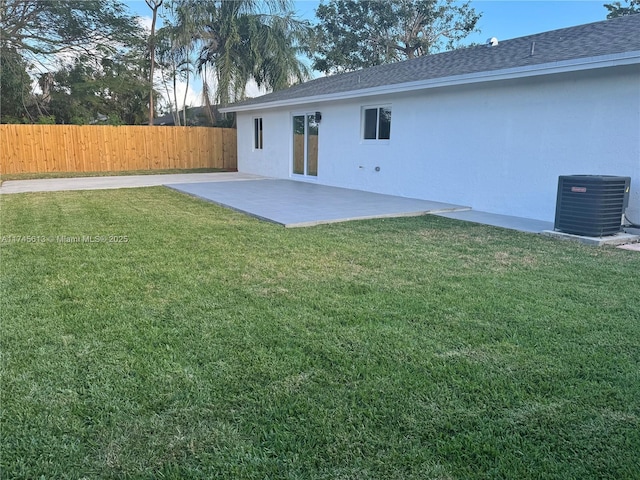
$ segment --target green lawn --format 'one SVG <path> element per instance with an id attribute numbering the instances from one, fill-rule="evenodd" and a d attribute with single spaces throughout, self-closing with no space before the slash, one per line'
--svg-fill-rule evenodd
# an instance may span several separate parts
<path id="1" fill-rule="evenodd" d="M 160 187 L 143 189 L 10 195 L 1 198 L 1 478 L 35 479 L 501 479 L 640 479 L 640 256 L 637 252 L 594 247 L 430 216 L 354 222 L 287 230 Z"/>

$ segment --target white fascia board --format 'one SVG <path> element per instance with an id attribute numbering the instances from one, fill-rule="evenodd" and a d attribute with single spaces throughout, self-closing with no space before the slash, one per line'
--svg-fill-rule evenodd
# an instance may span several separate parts
<path id="1" fill-rule="evenodd" d="M 640 51 L 624 52 L 624 53 L 562 61 L 515 68 L 481 72 L 394 84 L 322 95 L 300 97 L 272 102 L 258 103 L 235 107 L 231 106 L 219 109 L 223 113 L 251 111 L 313 103 L 359 98 L 369 96 L 380 95 L 443 87 L 512 79 L 543 75 L 547 75 L 602 68 L 636 64 L 640 64 Z"/>

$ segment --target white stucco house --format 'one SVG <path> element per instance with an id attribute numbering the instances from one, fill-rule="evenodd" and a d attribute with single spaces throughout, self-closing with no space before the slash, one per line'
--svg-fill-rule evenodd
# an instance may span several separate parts
<path id="1" fill-rule="evenodd" d="M 318 79 L 283 90 L 231 105 L 220 111 L 237 112 L 238 171 L 261 175 L 471 206 L 475 210 L 547 221 L 554 221 L 558 176 L 580 174 L 631 176 L 631 186 L 628 217 L 640 223 L 640 14 L 502 41 L 494 39 L 486 44 Z"/>

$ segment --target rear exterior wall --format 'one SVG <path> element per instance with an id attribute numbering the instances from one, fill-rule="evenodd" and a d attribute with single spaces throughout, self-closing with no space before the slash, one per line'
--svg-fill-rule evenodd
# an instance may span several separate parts
<path id="1" fill-rule="evenodd" d="M 464 205 L 482 211 L 548 221 L 554 220 L 558 176 L 577 174 L 631 176 L 631 195 L 628 214 L 635 222 L 640 220 L 640 65 L 603 69 L 451 87 L 434 88 L 420 91 L 241 113 L 238 117 L 238 171 L 271 177 L 315 181 L 322 184 Z M 322 112 L 319 134 L 318 178 L 295 177 L 291 174 L 292 152 L 292 115 L 316 111 Z M 362 107 L 388 105 L 392 108 L 391 137 L 388 141 L 362 141 Z M 263 150 L 253 149 L 253 120 L 256 116 L 263 119 Z"/>

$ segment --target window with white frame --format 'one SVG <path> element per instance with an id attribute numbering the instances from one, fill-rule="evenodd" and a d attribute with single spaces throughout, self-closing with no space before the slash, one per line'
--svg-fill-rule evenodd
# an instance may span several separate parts
<path id="1" fill-rule="evenodd" d="M 377 107 L 364 107 L 362 110 L 363 140 L 390 140 L 391 112 L 391 106 L 379 106 Z"/>
<path id="2" fill-rule="evenodd" d="M 263 150 L 263 121 L 261 117 L 257 117 L 259 118 L 254 118 L 254 150 Z"/>

